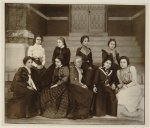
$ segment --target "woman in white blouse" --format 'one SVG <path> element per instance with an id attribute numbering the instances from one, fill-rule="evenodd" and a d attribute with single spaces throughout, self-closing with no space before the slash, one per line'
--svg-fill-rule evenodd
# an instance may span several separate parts
<path id="1" fill-rule="evenodd" d="M 28 56 L 32 57 L 34 61 L 33 66 L 39 68 L 37 69 L 42 69 L 44 67 L 45 63 L 45 50 L 42 46 L 43 37 L 38 35 L 39 36 L 35 36 L 34 41 L 34 45 L 29 47 L 28 52 Z"/>
<path id="2" fill-rule="evenodd" d="M 46 69 L 44 65 L 45 65 L 45 50 L 42 46 L 43 37 L 39 35 L 38 35 L 34 37 L 34 45 L 30 46 L 28 50 L 28 56 L 32 57 L 33 61 L 33 67 L 36 71 L 38 77 L 37 84 L 38 82 L 39 91 L 41 91 L 43 87 L 43 85 L 45 85 L 44 81 L 43 81 L 45 70 L 46 72 Z"/>

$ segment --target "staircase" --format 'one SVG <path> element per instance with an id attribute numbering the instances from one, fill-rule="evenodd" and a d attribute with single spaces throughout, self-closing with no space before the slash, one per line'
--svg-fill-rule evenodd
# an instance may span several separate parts
<path id="1" fill-rule="evenodd" d="M 103 49 L 107 47 L 107 43 L 110 38 L 115 38 L 117 42 L 117 48 L 120 54 L 120 56 L 128 56 L 130 59 L 130 64 L 136 66 L 138 75 L 138 80 L 141 84 L 143 82 L 144 72 L 144 57 L 140 47 L 137 42 L 135 38 L 136 37 L 130 36 L 126 37 L 116 36 L 110 37 L 112 36 L 101 36 L 103 37 L 97 36 L 90 36 L 90 40 L 89 47 L 90 47 L 92 51 L 94 64 L 99 65 L 101 64 L 102 60 L 102 56 L 101 49 Z M 44 38 L 43 47 L 45 48 L 46 56 L 46 67 L 47 67 L 53 62 L 51 62 L 54 49 L 55 48 L 57 44 L 57 40 L 58 36 L 45 36 Z M 82 46 L 81 45 L 80 42 L 80 38 L 81 36 L 70 35 L 70 36 L 63 37 L 66 39 L 67 46 L 70 48 L 71 54 L 71 63 L 76 53 L 77 48 Z"/>

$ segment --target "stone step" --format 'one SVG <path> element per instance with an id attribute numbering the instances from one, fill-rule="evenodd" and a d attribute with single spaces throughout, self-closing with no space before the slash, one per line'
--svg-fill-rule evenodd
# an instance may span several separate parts
<path id="1" fill-rule="evenodd" d="M 101 37 L 105 36 L 108 36 L 108 33 L 106 32 L 102 32 L 96 33 L 98 32 L 94 33 L 95 32 L 89 33 L 80 33 L 73 32 L 69 33 L 69 36 L 80 36 L 81 37 L 83 35 L 96 36 L 103 36 Z"/>
<path id="2" fill-rule="evenodd" d="M 106 40 L 107 41 L 111 38 L 117 39 L 115 40 L 117 41 L 124 41 L 122 40 L 130 41 L 134 41 L 136 38 L 133 36 L 108 36 L 104 37 L 94 36 L 90 36 L 90 41 L 95 40 L 93 41 L 97 40 L 101 41 L 102 40 Z M 61 36 L 44 36 L 44 41 L 56 41 L 58 37 L 59 38 Z M 71 40 L 75 40 L 80 41 L 81 36 L 75 36 L 77 37 L 73 36 L 62 36 L 64 37 L 66 41 Z"/>
<path id="3" fill-rule="evenodd" d="M 125 46 L 123 47 L 119 47 L 117 48 L 120 53 L 123 52 L 139 52 L 137 53 L 141 52 L 141 48 L 139 46 L 135 47 L 129 47 Z M 90 47 L 93 53 L 94 52 L 101 52 L 101 50 L 107 48 L 105 46 L 101 47 L 103 46 L 99 47 L 92 46 Z M 55 48 L 55 46 L 46 46 L 48 47 L 43 46 L 45 49 L 45 51 L 53 51 Z M 69 48 L 71 52 L 76 52 L 77 48 L 80 48 L 76 46 L 77 47 L 70 46 L 72 47 L 67 47 Z"/>
<path id="4" fill-rule="evenodd" d="M 136 49 L 132 50 L 132 48 L 130 51 L 130 48 L 127 52 L 127 50 L 119 50 L 120 56 L 128 56 L 129 58 L 134 57 L 144 58 L 142 52 L 141 51 Z M 96 49 L 98 50 L 93 50 L 92 48 L 92 54 L 93 58 L 97 57 L 97 56 L 101 58 L 102 57 L 102 53 L 101 50 Z M 45 49 L 46 57 L 52 57 L 54 49 L 55 48 L 51 49 L 47 48 L 49 49 Z M 76 48 L 74 49 L 70 49 L 71 53 L 72 58 L 74 55 L 75 57 L 76 52 Z"/>
<path id="5" fill-rule="evenodd" d="M 135 41 L 121 41 L 117 42 L 117 47 L 130 46 L 134 47 L 138 46 L 137 42 Z M 103 46 L 107 47 L 107 41 L 90 41 L 89 46 Z M 81 45 L 80 41 L 66 41 L 66 43 L 68 47 L 72 46 L 76 46 L 81 47 Z M 45 41 L 45 43 L 44 41 L 42 45 L 45 46 L 57 46 L 57 42 L 55 41 Z"/>
<path id="6" fill-rule="evenodd" d="M 130 63 L 134 64 L 135 63 L 144 63 L 144 60 L 146 59 L 139 57 L 130 57 Z M 97 62 L 100 63 L 102 62 L 102 58 L 99 56 L 95 56 L 93 59 L 93 60 L 96 64 Z M 49 58 L 49 56 L 46 60 L 47 63 L 51 63 L 51 59 L 52 57 Z M 73 61 L 74 57 L 71 57 L 70 60 Z"/>

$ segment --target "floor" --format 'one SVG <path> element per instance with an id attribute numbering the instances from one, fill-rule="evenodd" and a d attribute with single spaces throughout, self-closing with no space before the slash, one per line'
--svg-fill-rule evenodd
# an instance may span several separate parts
<path id="1" fill-rule="evenodd" d="M 5 118 L 5 123 L 8 124 L 57 124 L 62 125 L 60 124 L 71 125 L 78 125 L 76 124 L 85 125 L 144 125 L 144 116 L 140 116 L 135 118 L 125 117 L 119 117 L 121 118 L 116 117 L 112 117 L 107 115 L 108 116 L 100 117 L 94 117 L 87 119 L 82 120 L 80 119 L 75 120 L 67 119 L 51 119 L 40 116 L 38 116 L 31 118 L 14 119 L 11 119 Z M 10 92 L 9 87 L 11 83 L 12 82 L 6 82 L 5 91 L 5 101 L 7 101 L 6 99 L 11 97 L 13 95 Z M 144 87 L 143 89 L 143 96 L 144 94 Z M 141 115 L 143 115 L 142 113 Z"/>
<path id="2" fill-rule="evenodd" d="M 144 120 L 143 120 L 140 118 L 136 119 L 124 118 L 120 118 L 108 116 L 100 117 L 94 117 L 87 119 L 82 120 L 80 119 L 76 120 L 66 119 L 51 119 L 39 116 L 37 116 L 32 118 L 26 119 L 27 118 L 17 119 L 10 119 L 6 118 L 5 121 L 6 124 L 55 124 L 62 125 L 60 124 L 71 125 L 144 125 Z"/>

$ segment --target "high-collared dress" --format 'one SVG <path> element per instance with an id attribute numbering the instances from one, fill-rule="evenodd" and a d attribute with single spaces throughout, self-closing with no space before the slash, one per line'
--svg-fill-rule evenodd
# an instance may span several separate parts
<path id="1" fill-rule="evenodd" d="M 95 77 L 95 84 L 98 90 L 98 91 L 95 98 L 97 99 L 95 99 L 96 101 L 96 105 L 95 110 L 96 116 L 104 116 L 106 115 L 117 116 L 117 101 L 115 91 L 112 90 L 111 86 L 114 82 L 115 84 L 115 79 L 114 75 L 113 70 L 105 70 L 105 68 L 101 67 L 97 70 Z"/>
<path id="2" fill-rule="evenodd" d="M 50 118 L 62 118 L 66 117 L 68 109 L 68 90 L 67 90 L 69 75 L 69 71 L 68 67 L 64 66 L 63 66 L 59 68 L 55 68 L 53 76 L 52 81 L 49 86 L 42 90 L 41 95 L 41 102 L 42 112 L 43 110 L 42 116 Z M 54 85 L 57 84 L 58 86 L 53 88 L 49 88 Z"/>
<path id="3" fill-rule="evenodd" d="M 41 85 L 44 86 L 48 86 L 52 81 L 52 77 L 54 72 L 55 66 L 55 59 L 58 55 L 59 56 L 63 57 L 64 61 L 64 66 L 68 66 L 69 68 L 70 59 L 71 55 L 70 50 L 69 48 L 64 48 L 66 47 L 62 48 L 56 47 L 54 50 L 52 58 L 52 64 L 50 64 L 50 65 L 47 69 L 45 73 L 43 79 L 42 77 L 42 82 L 43 80 L 45 85 Z"/>
<path id="4" fill-rule="evenodd" d="M 133 66 L 128 66 L 127 68 L 118 70 L 117 73 L 118 79 L 119 77 L 120 84 L 124 85 L 123 86 L 119 91 L 117 94 L 118 101 L 118 105 L 120 105 L 124 106 L 127 110 L 127 111 L 133 113 L 131 112 L 135 112 L 138 108 L 139 110 L 139 108 L 144 110 L 145 109 L 140 106 L 140 105 L 142 101 L 142 97 L 143 98 L 140 85 L 137 83 L 137 79 L 136 68 Z"/>
<path id="5" fill-rule="evenodd" d="M 88 87 L 90 90 L 93 84 L 94 74 L 97 67 L 94 65 L 93 64 L 92 52 L 90 48 L 88 48 L 87 53 L 82 49 L 82 47 L 79 48 L 78 48 L 76 52 L 76 56 L 78 56 L 82 57 L 83 62 L 82 65 L 82 69 L 84 70 L 84 74 L 83 74 L 85 77 L 85 83 Z M 89 69 L 89 67 L 92 67 L 92 69 Z"/>

